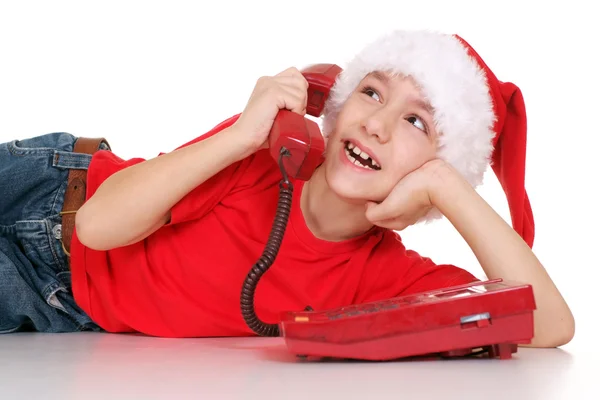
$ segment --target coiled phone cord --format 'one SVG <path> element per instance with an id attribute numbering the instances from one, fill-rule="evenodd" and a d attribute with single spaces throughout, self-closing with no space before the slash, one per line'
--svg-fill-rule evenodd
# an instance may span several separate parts
<path id="1" fill-rule="evenodd" d="M 256 333 L 261 336 L 270 336 L 275 337 L 280 335 L 278 324 L 269 324 L 260 320 L 255 311 L 254 306 L 254 301 L 255 293 L 258 282 L 262 276 L 270 267 L 273 263 L 279 250 L 286 228 L 291 208 L 293 188 L 283 165 L 283 157 L 290 155 L 289 151 L 284 147 L 281 148 L 279 160 L 279 165 L 283 178 L 279 184 L 280 189 L 279 198 L 274 221 L 268 241 L 261 256 L 248 273 L 242 288 L 241 299 L 241 311 L 246 324 Z"/>

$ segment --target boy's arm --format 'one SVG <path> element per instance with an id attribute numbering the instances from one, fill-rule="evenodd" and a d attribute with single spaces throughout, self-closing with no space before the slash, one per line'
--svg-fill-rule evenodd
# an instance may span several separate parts
<path id="1" fill-rule="evenodd" d="M 205 139 L 138 164 L 132 165 L 113 174 L 100 185 L 94 194 L 80 209 L 76 215 L 76 229 L 79 240 L 88 247 L 98 250 L 104 250 L 126 245 L 142 239 L 169 222 L 171 208 L 190 191 L 228 166 L 244 158 L 248 151 L 250 145 L 241 139 L 242 133 L 237 132 L 237 127 L 233 125 Z M 120 226 L 128 229 L 115 229 Z"/>
<path id="2" fill-rule="evenodd" d="M 534 335 L 530 347 L 556 347 L 568 343 L 574 335 L 574 318 L 567 304 L 542 265 L 527 244 L 510 225 L 508 225 L 450 165 L 440 160 L 434 160 L 409 174 L 400 181 L 384 201 L 378 204 L 371 202 L 367 202 L 366 217 L 376 225 L 393 230 L 401 230 L 414 223 L 434 206 L 452 223 L 471 248 L 483 269 L 488 279 L 500 278 L 525 283 L 532 285 L 537 308 L 534 312 Z"/>
<path id="3" fill-rule="evenodd" d="M 275 118 L 281 109 L 287 109 L 302 115 L 306 114 L 308 82 L 296 67 L 291 67 L 272 77 L 259 78 L 244 110 L 234 124 L 207 138 L 158 157 L 125 168 L 113 174 L 103 182 L 76 214 L 76 232 L 81 243 L 87 247 L 98 250 L 106 250 L 127 245 L 143 239 L 169 222 L 172 207 L 191 191 L 226 167 L 251 155 L 259 149 L 268 147 L 268 136 Z"/>
<path id="4" fill-rule="evenodd" d="M 532 284 L 537 307 L 534 313 L 534 337 L 529 347 L 556 347 L 568 343 L 574 336 L 574 318 L 567 304 L 543 266 L 526 243 L 479 195 L 471 186 L 446 164 L 436 170 L 431 193 L 433 204 L 445 215 L 466 241 L 472 250 L 489 279 L 500 278 Z"/>

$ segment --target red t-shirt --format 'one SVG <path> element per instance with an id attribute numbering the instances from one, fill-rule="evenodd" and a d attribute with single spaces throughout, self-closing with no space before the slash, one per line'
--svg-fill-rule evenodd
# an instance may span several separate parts
<path id="1" fill-rule="evenodd" d="M 268 151 L 263 150 L 229 166 L 192 191 L 173 207 L 171 222 L 142 241 L 108 251 L 96 251 L 81 245 L 74 231 L 71 264 L 74 296 L 78 304 L 96 323 L 109 332 L 138 332 L 149 335 L 172 337 L 236 336 L 254 334 L 244 323 L 240 310 L 240 292 L 248 271 L 260 257 L 268 239 L 277 205 L 281 173 Z M 279 253 L 274 263 L 261 279 L 256 290 L 255 304 L 257 315 L 265 322 L 277 322 L 283 310 L 302 310 L 309 305 L 316 311 L 470 282 L 477 279 L 466 271 L 451 265 L 435 265 L 431 260 L 405 248 L 397 232 L 377 228 L 359 237 L 340 242 L 329 242 L 315 238 L 305 223 L 299 203 L 304 182 L 296 180 L 290 217 Z M 87 198 L 91 196 L 102 182 L 113 173 L 144 160 L 140 158 L 125 160 L 106 150 L 94 154 L 88 173 Z M 224 122 L 187 145 L 215 134 L 235 121 L 236 116 Z"/>

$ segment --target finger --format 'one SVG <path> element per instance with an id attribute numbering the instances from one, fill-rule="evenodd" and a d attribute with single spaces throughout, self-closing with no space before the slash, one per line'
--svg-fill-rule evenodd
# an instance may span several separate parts
<path id="1" fill-rule="evenodd" d="M 286 87 L 294 90 L 302 96 L 307 97 L 308 95 L 308 83 L 306 79 L 301 75 L 297 76 L 286 76 L 274 78 L 273 84 L 280 86 Z"/>
<path id="2" fill-rule="evenodd" d="M 307 91 L 309 86 L 308 82 L 302 74 L 286 76 L 275 77 L 274 80 L 277 84 L 286 85 L 299 88 L 303 91 Z"/>
<path id="3" fill-rule="evenodd" d="M 307 103 L 307 91 L 303 87 L 299 87 L 298 85 L 293 83 L 291 84 L 281 83 L 278 88 L 282 89 L 285 94 L 290 96 L 294 98 L 305 110 Z"/>
<path id="4" fill-rule="evenodd" d="M 304 77 L 300 71 L 295 67 L 291 67 L 286 69 L 275 75 L 275 77 L 292 77 L 297 79 L 300 81 L 304 80 L 305 81 Z"/>
<path id="5" fill-rule="evenodd" d="M 420 210 L 418 212 L 398 215 L 392 218 L 381 220 L 373 222 L 373 224 L 379 226 L 390 229 L 397 230 L 403 230 L 410 226 L 417 224 L 421 219 L 427 215 L 431 208 L 428 208 Z"/>
<path id="6" fill-rule="evenodd" d="M 294 73 L 299 70 L 296 67 L 292 66 L 289 67 L 281 71 L 274 76 L 289 76 L 294 74 Z"/>
<path id="7" fill-rule="evenodd" d="M 306 111 L 306 95 L 301 91 L 295 88 L 282 86 L 279 89 L 279 107 L 284 108 L 301 115 L 305 115 Z"/>
<path id="8" fill-rule="evenodd" d="M 300 89 L 304 92 L 307 92 L 309 87 L 309 83 L 301 72 L 296 69 L 292 69 L 290 73 L 279 76 L 273 78 L 276 83 L 296 87 Z"/>
<path id="9" fill-rule="evenodd" d="M 382 221 L 397 217 L 398 215 L 398 206 L 396 202 L 390 201 L 389 197 L 379 204 L 371 201 L 367 202 L 366 207 L 366 214 L 367 219 L 373 223 L 378 221 Z"/>
<path id="10" fill-rule="evenodd" d="M 307 103 L 307 92 L 301 88 L 284 86 L 283 88 L 291 95 L 294 95 L 294 97 L 298 102 L 298 110 L 291 110 L 297 112 L 303 115 L 306 113 Z"/>
<path id="11" fill-rule="evenodd" d="M 391 218 L 393 219 L 389 219 L 375 222 L 376 223 L 373 224 L 386 229 L 396 230 L 400 231 L 405 229 L 406 228 L 411 224 L 407 222 L 400 218 Z"/>

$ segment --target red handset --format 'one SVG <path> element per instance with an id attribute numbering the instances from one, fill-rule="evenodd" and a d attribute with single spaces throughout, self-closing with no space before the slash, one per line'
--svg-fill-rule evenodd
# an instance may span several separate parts
<path id="1" fill-rule="evenodd" d="M 289 177 L 305 181 L 309 179 L 314 171 L 322 162 L 325 149 L 325 142 L 317 123 L 294 112 L 286 110 L 281 110 L 275 119 L 269 137 L 269 145 L 271 156 L 279 162 L 282 147 L 288 150 L 289 155 L 282 160 L 285 170 Z M 316 64 L 306 68 L 301 71 L 309 84 L 307 100 L 307 114 L 316 117 L 320 117 L 323 111 L 326 100 L 338 74 L 343 70 L 335 64 Z"/>

